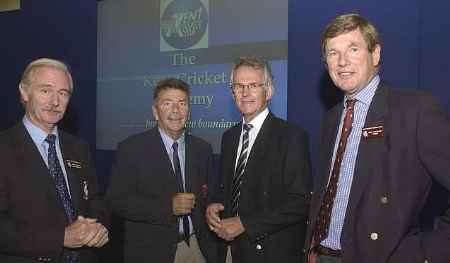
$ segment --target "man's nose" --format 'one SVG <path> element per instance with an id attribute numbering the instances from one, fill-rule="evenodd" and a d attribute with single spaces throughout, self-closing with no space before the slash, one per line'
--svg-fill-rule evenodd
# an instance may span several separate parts
<path id="1" fill-rule="evenodd" d="M 250 86 L 246 85 L 245 84 L 242 88 L 242 92 L 241 93 L 243 97 L 248 96 L 248 95 L 250 92 Z"/>
<path id="2" fill-rule="evenodd" d="M 60 99 L 58 94 L 57 93 L 53 93 L 51 96 L 51 104 L 54 106 L 58 106 L 60 102 Z"/>
<path id="3" fill-rule="evenodd" d="M 338 59 L 338 65 L 340 66 L 344 66 L 348 65 L 349 62 L 348 57 L 346 53 L 342 54 L 339 54 Z"/>

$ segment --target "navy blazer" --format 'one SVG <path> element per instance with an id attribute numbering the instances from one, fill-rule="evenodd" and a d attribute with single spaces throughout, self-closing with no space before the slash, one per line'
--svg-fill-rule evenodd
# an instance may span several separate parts
<path id="1" fill-rule="evenodd" d="M 132 136 L 119 144 L 117 152 L 117 156 L 108 196 L 113 212 L 125 220 L 124 257 L 126 263 L 133 262 L 173 262 L 177 248 L 179 228 L 177 217 L 172 213 L 172 196 L 178 192 L 177 183 L 170 160 L 158 129 L 156 127 L 150 130 L 140 134 Z M 210 248 L 213 244 L 209 239 L 211 234 L 207 228 L 204 214 L 208 188 L 207 181 L 212 172 L 212 150 L 211 145 L 197 137 L 185 134 L 185 175 L 190 183 L 190 187 L 196 198 L 196 205 L 191 216 L 198 241 L 203 254 L 209 262 L 214 262 L 214 249 Z"/>
<path id="2" fill-rule="evenodd" d="M 309 148 L 307 135 L 302 129 L 276 117 L 269 113 L 260 130 L 248 158 L 242 181 L 239 210 L 239 215 L 246 231 L 230 243 L 232 247 L 233 263 L 240 262 L 300 262 L 302 255 L 302 244 L 304 240 L 312 183 L 310 168 Z M 239 140 L 242 128 L 242 123 L 224 132 L 222 140 L 221 172 L 224 189 L 224 196 L 218 199 L 225 205 L 224 217 L 231 217 L 231 191 Z M 220 250 L 221 260 L 225 261 L 226 247 L 225 243 Z"/>
<path id="3" fill-rule="evenodd" d="M 65 228 L 68 224 L 63 207 L 56 193 L 55 184 L 44 161 L 25 127 L 21 123 L 3 132 L 0 136 L 0 157 L 2 168 L 0 175 L 0 262 L 58 262 L 62 254 Z M 108 228 L 109 221 L 106 206 L 98 195 L 97 188 L 97 183 L 87 144 L 66 133 L 59 131 L 59 138 L 65 167 L 70 187 L 71 198 L 77 214 L 87 217 L 96 218 Z M 80 263 L 91 262 L 96 262 L 96 257 L 90 248 L 80 248 Z"/>
<path id="4" fill-rule="evenodd" d="M 434 98 L 420 91 L 395 90 L 381 83 L 369 108 L 364 127 L 383 126 L 384 136 L 361 136 L 352 185 L 341 238 L 343 262 L 363 262 L 367 263 L 394 262 L 401 263 L 450 262 L 450 209 L 436 220 L 435 229 L 431 232 L 422 232 L 419 227 L 419 215 L 429 194 L 433 179 L 450 190 L 450 120 L 448 114 L 441 109 Z M 342 102 L 329 111 L 322 124 L 318 181 L 312 203 L 306 248 L 310 245 L 312 228 L 317 217 L 328 180 L 330 165 L 338 127 L 343 106 Z"/>

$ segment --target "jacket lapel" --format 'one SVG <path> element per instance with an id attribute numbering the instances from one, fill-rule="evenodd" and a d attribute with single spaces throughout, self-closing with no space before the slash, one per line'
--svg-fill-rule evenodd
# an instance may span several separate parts
<path id="1" fill-rule="evenodd" d="M 326 189 L 328 182 L 331 166 L 331 162 L 335 145 L 342 113 L 344 108 L 342 103 L 341 103 L 331 111 L 327 119 L 324 123 L 324 127 L 322 129 L 322 139 L 321 144 L 323 148 L 322 151 L 322 157 L 321 166 L 322 172 L 320 173 L 321 177 L 319 178 L 320 182 L 321 190 Z"/>
<path id="2" fill-rule="evenodd" d="M 39 191 L 48 196 L 49 203 L 46 205 L 54 206 L 56 210 L 62 210 L 63 209 L 56 194 L 55 185 L 53 178 L 51 176 L 47 167 L 31 137 L 21 122 L 17 127 L 17 135 L 15 138 L 16 144 L 22 153 L 16 157 L 24 160 L 17 160 L 24 166 L 22 167 L 25 178 L 29 178 Z M 62 212 L 61 215 L 65 215 Z"/>
<path id="3" fill-rule="evenodd" d="M 198 186 L 197 180 L 197 176 L 192 176 L 197 173 L 195 173 L 195 168 L 196 166 L 193 150 L 191 147 L 192 141 L 191 142 L 191 138 L 186 132 L 185 137 L 185 186 L 186 192 L 196 192 L 197 189 L 192 189 L 192 186 Z"/>
<path id="4" fill-rule="evenodd" d="M 87 181 L 88 178 L 80 178 L 85 175 L 86 177 L 87 173 L 76 173 L 74 169 L 87 169 L 87 167 L 83 167 L 88 164 L 83 163 L 80 157 L 80 153 L 76 151 L 74 143 L 69 141 L 62 131 L 60 131 L 59 134 L 60 145 L 65 169 L 70 190 L 71 200 L 76 212 L 79 211 L 85 210 L 80 208 L 81 192 L 81 185 L 83 181 Z M 81 163 L 81 168 L 71 168 L 67 163 L 71 161 L 75 161 Z"/>
<path id="5" fill-rule="evenodd" d="M 231 212 L 231 202 L 232 180 L 234 176 L 235 170 L 235 162 L 237 157 L 240 135 L 242 128 L 242 122 L 240 125 L 232 127 L 229 132 L 229 136 L 225 137 L 222 143 L 222 148 L 221 159 L 222 168 L 221 179 L 224 185 L 225 197 L 223 201 L 225 202 L 226 212 L 229 213 Z"/>
<path id="6" fill-rule="evenodd" d="M 152 152 L 148 154 L 147 161 L 150 162 L 155 162 L 155 158 L 159 159 L 159 163 L 165 168 L 167 172 L 158 174 L 151 175 L 158 177 L 157 182 L 162 182 L 162 186 L 165 193 L 171 193 L 178 192 L 178 183 L 173 168 L 172 163 L 168 154 L 162 138 L 157 126 L 151 130 L 150 129 L 150 134 L 151 138 L 147 141 L 148 145 L 144 148 L 151 150 Z M 172 176 L 166 176 L 170 174 Z"/>
<path id="7" fill-rule="evenodd" d="M 264 122 L 256 138 L 248 157 L 247 162 L 245 169 L 245 174 L 255 174 L 255 172 L 258 168 L 258 164 L 261 164 L 264 157 L 264 154 L 268 153 L 267 148 L 267 144 L 270 140 L 270 132 L 272 129 L 272 124 L 273 116 L 270 112 L 264 121 Z"/>
<path id="8" fill-rule="evenodd" d="M 318 174 L 319 175 L 316 181 L 315 193 L 313 197 L 314 201 L 311 203 L 315 205 L 311 209 L 312 220 L 316 218 L 319 212 L 323 197 L 326 191 L 327 186 L 330 172 L 331 165 L 331 161 L 336 138 L 338 131 L 340 120 L 341 115 L 343 110 L 343 103 L 341 103 L 330 110 L 330 112 L 326 115 L 325 119 L 322 123 L 321 131 L 320 146 L 320 150 Z"/>

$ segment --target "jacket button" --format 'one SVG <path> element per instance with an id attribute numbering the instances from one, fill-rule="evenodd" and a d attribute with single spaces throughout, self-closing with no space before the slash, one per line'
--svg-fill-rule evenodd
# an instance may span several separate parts
<path id="1" fill-rule="evenodd" d="M 375 241 L 376 240 L 378 239 L 378 233 L 374 233 L 376 232 L 370 234 L 370 239 Z"/>
<path id="2" fill-rule="evenodd" d="M 380 198 L 381 203 L 383 204 L 387 204 L 388 202 L 388 197 L 384 196 Z"/>
<path id="3" fill-rule="evenodd" d="M 258 244 L 257 243 L 256 248 L 257 250 L 261 250 L 262 249 L 262 245 Z"/>

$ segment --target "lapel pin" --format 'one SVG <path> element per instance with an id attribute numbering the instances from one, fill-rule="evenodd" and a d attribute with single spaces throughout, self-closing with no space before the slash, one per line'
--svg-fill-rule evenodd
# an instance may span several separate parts
<path id="1" fill-rule="evenodd" d="M 83 198 L 84 200 L 88 200 L 89 195 L 88 190 L 88 185 L 87 180 L 83 180 Z"/>

